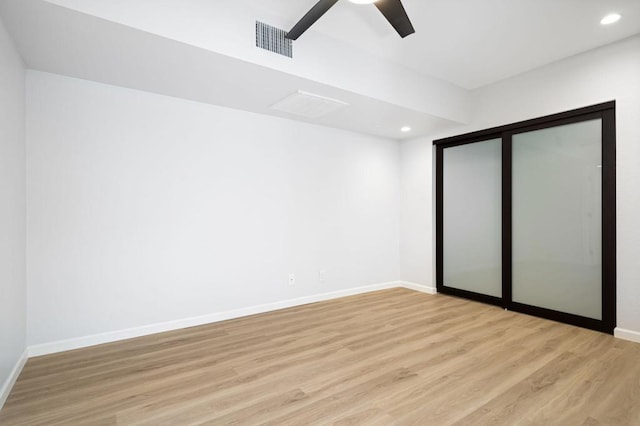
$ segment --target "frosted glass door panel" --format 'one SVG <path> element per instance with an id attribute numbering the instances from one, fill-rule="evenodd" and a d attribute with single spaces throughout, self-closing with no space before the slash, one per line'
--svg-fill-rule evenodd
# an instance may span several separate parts
<path id="1" fill-rule="evenodd" d="M 501 138 L 447 148 L 443 149 L 443 285 L 449 287 L 497 297 L 502 297 L 501 260 L 501 176 L 502 150 Z"/>
<path id="2" fill-rule="evenodd" d="M 525 304 L 602 320 L 602 232 L 601 228 L 602 192 L 601 119 L 583 122 L 513 135 L 512 142 L 512 281 L 513 301 Z"/>

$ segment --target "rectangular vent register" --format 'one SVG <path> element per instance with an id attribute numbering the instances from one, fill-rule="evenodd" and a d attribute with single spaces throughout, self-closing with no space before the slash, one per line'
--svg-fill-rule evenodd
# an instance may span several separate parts
<path id="1" fill-rule="evenodd" d="M 287 32 L 283 30 L 258 21 L 256 21 L 256 46 L 258 47 L 287 57 L 292 58 L 293 54 L 292 40 L 286 38 Z"/>

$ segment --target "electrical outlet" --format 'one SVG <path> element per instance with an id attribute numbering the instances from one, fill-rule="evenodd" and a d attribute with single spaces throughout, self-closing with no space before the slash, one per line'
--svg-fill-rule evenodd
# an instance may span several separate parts
<path id="1" fill-rule="evenodd" d="M 320 270 L 318 274 L 318 279 L 320 283 L 322 283 L 326 282 L 326 271 L 324 270 Z"/>
<path id="2" fill-rule="evenodd" d="M 289 275 L 289 285 L 293 286 L 294 284 L 295 286 L 295 273 L 294 275 L 293 273 Z"/>

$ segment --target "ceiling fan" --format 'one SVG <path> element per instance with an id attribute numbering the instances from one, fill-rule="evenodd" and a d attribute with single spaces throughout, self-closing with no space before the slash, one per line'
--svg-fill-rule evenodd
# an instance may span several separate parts
<path id="1" fill-rule="evenodd" d="M 415 30 L 402 4 L 401 0 L 350 0 L 351 2 L 360 4 L 373 3 L 395 29 L 402 38 L 414 33 Z M 339 0 L 319 0 L 286 35 L 287 39 L 296 40 L 335 4 Z"/>

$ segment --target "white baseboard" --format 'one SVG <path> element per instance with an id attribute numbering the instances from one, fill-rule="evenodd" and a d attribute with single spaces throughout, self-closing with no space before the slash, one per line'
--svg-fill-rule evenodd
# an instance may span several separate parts
<path id="1" fill-rule="evenodd" d="M 28 352 L 26 349 L 17 361 L 14 367 L 0 389 L 0 408 L 1 410 L 5 403 L 8 398 L 10 393 L 22 370 L 27 361 L 28 357 Z"/>
<path id="2" fill-rule="evenodd" d="M 435 287 L 424 286 L 424 285 L 408 282 L 403 281 L 399 281 L 398 284 L 401 288 L 402 287 L 412 290 L 429 294 L 437 294 L 437 291 Z"/>
<path id="3" fill-rule="evenodd" d="M 616 327 L 614 331 L 614 335 L 617 339 L 618 338 L 638 343 L 640 343 L 640 332 Z"/>
<path id="4" fill-rule="evenodd" d="M 415 285 L 408 287 L 402 282 L 388 282 L 325 293 L 277 302 L 189 318 L 111 332 L 29 346 L 28 351 L 29 357 L 41 356 L 81 348 L 164 332 L 212 323 L 257 314 L 333 299 L 392 288 L 404 287 L 420 291 L 429 292 L 427 287 Z"/>

